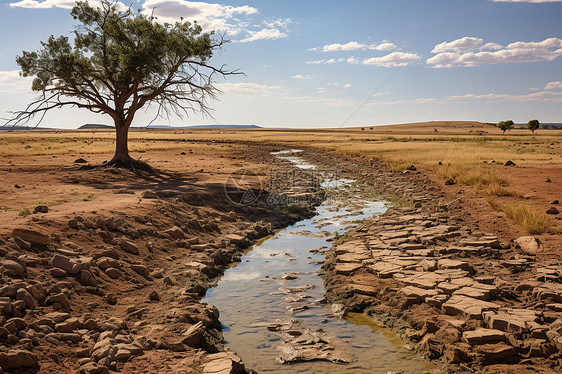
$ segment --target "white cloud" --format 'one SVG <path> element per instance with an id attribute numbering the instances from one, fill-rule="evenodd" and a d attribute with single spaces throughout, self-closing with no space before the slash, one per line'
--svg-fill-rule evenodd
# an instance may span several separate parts
<path id="1" fill-rule="evenodd" d="M 345 51 L 368 50 L 372 50 L 387 51 L 395 49 L 397 47 L 393 43 L 385 42 L 378 45 L 376 44 L 367 44 L 361 43 L 354 41 L 353 41 L 343 44 L 338 43 L 328 44 L 321 47 L 310 48 L 309 51 L 316 51 L 320 50 L 323 52 L 338 52 Z"/>
<path id="2" fill-rule="evenodd" d="M 493 101 L 497 102 L 501 101 L 516 102 L 539 101 L 546 102 L 562 102 L 562 92 L 541 91 L 528 94 L 515 95 L 509 94 L 497 94 L 493 93 L 487 94 L 470 94 L 455 96 L 450 96 L 450 99 L 457 100 L 463 100 L 467 99 Z"/>
<path id="3" fill-rule="evenodd" d="M 244 39 L 237 41 L 241 43 L 251 42 L 259 40 L 267 40 L 278 39 L 287 37 L 286 33 L 282 32 L 278 29 L 263 29 L 259 31 L 249 31 L 250 36 Z"/>
<path id="4" fill-rule="evenodd" d="M 284 88 L 282 86 L 274 85 L 265 85 L 254 83 L 250 83 L 244 82 L 242 83 L 217 83 L 216 86 L 217 88 L 225 93 L 237 93 L 249 95 L 270 95 L 278 92 Z"/>
<path id="5" fill-rule="evenodd" d="M 344 62 L 346 60 L 343 58 L 338 58 L 340 59 L 331 58 L 333 59 L 308 61 L 307 64 L 332 64 L 340 62 Z"/>
<path id="6" fill-rule="evenodd" d="M 396 48 L 396 45 L 392 43 L 388 42 L 384 42 L 374 48 L 375 49 L 381 51 L 388 51 L 392 50 Z"/>
<path id="7" fill-rule="evenodd" d="M 452 51 L 474 50 L 480 47 L 483 43 L 483 39 L 474 37 L 463 37 L 463 38 L 455 40 L 451 42 L 444 42 L 436 45 L 430 53 L 440 53 Z"/>
<path id="8" fill-rule="evenodd" d="M 258 13 L 258 9 L 248 5 L 234 6 L 196 1 L 180 0 L 146 0 L 142 5 L 142 13 L 146 15 L 154 15 L 158 22 L 165 22 L 174 23 L 183 19 L 191 22 L 197 21 L 205 31 L 213 31 L 224 32 L 231 36 L 242 34 L 247 35 L 239 42 L 248 42 L 267 39 L 277 39 L 286 37 L 291 19 L 289 18 L 260 21 L 261 25 L 252 23 L 252 18 Z M 45 9 L 55 7 L 69 9 L 75 5 L 75 0 L 22 0 L 10 4 L 11 7 Z M 129 8 L 123 2 L 117 2 L 124 9 Z M 89 0 L 90 4 L 99 4 L 99 0 Z"/>
<path id="9" fill-rule="evenodd" d="M 486 64 L 511 63 L 535 62 L 544 61 L 551 61 L 562 55 L 562 39 L 554 38 L 548 38 L 539 42 L 515 42 L 503 47 L 495 43 L 488 43 L 482 46 L 483 40 L 478 38 L 466 37 L 450 42 L 446 42 L 436 45 L 432 52 L 437 54 L 427 60 L 427 64 L 432 65 L 437 68 L 460 67 L 476 66 Z M 485 48 L 488 49 L 494 49 L 493 51 L 481 50 Z"/>
<path id="10" fill-rule="evenodd" d="M 229 31 L 239 32 L 241 27 L 240 22 L 236 17 L 245 16 L 251 16 L 257 14 L 258 10 L 253 7 L 245 5 L 241 6 L 232 6 L 183 0 L 147 0 L 142 4 L 144 14 L 149 15 L 153 14 L 157 17 L 159 21 L 174 23 L 180 21 L 180 17 L 188 21 L 196 21 L 207 31 L 215 30 L 224 32 Z"/>
<path id="11" fill-rule="evenodd" d="M 545 86 L 545 90 L 549 90 L 562 89 L 562 81 L 552 81 L 554 82 L 550 82 Z"/>
<path id="12" fill-rule="evenodd" d="M 523 3 L 547 3 L 558 2 L 562 2 L 562 0 L 490 0 L 488 1 L 499 2 L 504 2 Z"/>
<path id="13" fill-rule="evenodd" d="M 0 92 L 19 92 L 26 91 L 31 92 L 31 84 L 33 78 L 29 77 L 25 78 L 20 76 L 20 70 L 11 70 L 7 71 L 0 71 Z"/>
<path id="14" fill-rule="evenodd" d="M 375 57 L 364 59 L 361 64 L 368 65 L 373 65 L 386 67 L 399 66 L 405 66 L 412 62 L 420 60 L 422 58 L 418 55 L 413 53 L 398 52 L 394 52 L 382 57 Z"/>
<path id="15" fill-rule="evenodd" d="M 352 84 L 348 83 L 346 83 L 343 87 L 343 88 L 347 88 L 352 87 Z"/>
<path id="16" fill-rule="evenodd" d="M 297 75 L 291 76 L 291 78 L 296 79 L 306 80 L 311 79 L 317 76 L 318 75 L 305 75 L 299 74 Z"/>
<path id="17" fill-rule="evenodd" d="M 46 0 L 42 1 L 30 0 L 23 0 L 15 3 L 9 3 L 10 7 L 17 7 L 35 9 L 47 9 L 55 7 L 69 9 L 73 8 L 76 4 L 76 2 L 72 0 Z"/>

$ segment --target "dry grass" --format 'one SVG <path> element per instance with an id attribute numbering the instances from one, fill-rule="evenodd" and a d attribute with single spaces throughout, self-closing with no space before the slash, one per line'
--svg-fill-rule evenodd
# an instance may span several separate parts
<path id="1" fill-rule="evenodd" d="M 504 212 L 508 218 L 512 219 L 518 223 L 522 228 L 530 234 L 542 234 L 548 232 L 554 233 L 554 230 L 550 222 L 544 213 L 540 212 L 534 208 L 527 205 L 517 204 L 519 205 L 501 204 L 489 198 L 487 200 L 489 204 L 494 210 Z"/>

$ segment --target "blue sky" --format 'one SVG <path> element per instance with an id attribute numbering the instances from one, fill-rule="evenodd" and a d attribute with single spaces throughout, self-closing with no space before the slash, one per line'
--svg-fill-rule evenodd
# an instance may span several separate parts
<path id="1" fill-rule="evenodd" d="M 160 20 L 195 19 L 207 29 L 224 32 L 231 41 L 214 60 L 233 69 L 239 68 L 246 74 L 217 82 L 224 93 L 214 104 L 214 119 L 194 115 L 188 118 L 159 119 L 154 123 L 175 125 L 210 124 L 255 124 L 271 127 L 341 127 L 357 109 L 362 107 L 345 125 L 358 126 L 434 120 L 476 120 L 494 122 L 507 119 L 523 122 L 536 118 L 543 122 L 562 122 L 562 25 L 562 0 L 434 0 L 352 0 L 348 1 L 322 0 L 244 1 L 196 2 L 181 0 L 132 0 L 133 7 L 155 14 Z M 69 14 L 70 0 L 2 0 L 0 7 L 0 118 L 9 116 L 8 111 L 22 109 L 34 96 L 30 91 L 30 81 L 18 77 L 15 58 L 22 50 L 33 51 L 51 35 L 71 34 L 74 23 Z M 85 123 L 110 123 L 110 119 L 80 110 L 58 110 L 48 114 L 41 126 L 75 128 Z M 136 116 L 134 126 L 145 126 L 153 117 L 152 111 Z"/>

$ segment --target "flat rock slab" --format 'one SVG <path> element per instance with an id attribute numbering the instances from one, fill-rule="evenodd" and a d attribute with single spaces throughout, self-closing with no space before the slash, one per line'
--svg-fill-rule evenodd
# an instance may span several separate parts
<path id="1" fill-rule="evenodd" d="M 472 298 L 467 296 L 457 295 L 453 295 L 447 302 L 442 305 L 442 309 L 445 314 L 452 315 L 463 315 L 469 318 L 482 319 L 482 312 L 492 310 L 494 311 L 499 309 L 500 305 L 490 302 Z"/>
<path id="2" fill-rule="evenodd" d="M 426 298 L 431 297 L 438 295 L 438 291 L 431 289 L 430 290 L 412 286 L 408 286 L 400 289 L 399 292 L 403 294 L 408 297 L 415 297 L 421 301 L 425 301 Z"/>
<path id="3" fill-rule="evenodd" d="M 305 330 L 288 339 L 278 348 L 282 352 L 278 359 L 281 363 L 289 363 L 322 360 L 337 363 L 352 363 L 353 357 L 345 343 L 341 340 L 335 337 L 331 336 L 320 330 L 316 331 Z"/>
<path id="4" fill-rule="evenodd" d="M 469 272 L 470 274 L 474 274 L 475 270 L 465 261 L 456 260 L 448 259 L 442 259 L 438 261 L 438 269 L 444 270 L 445 269 L 460 269 Z"/>
<path id="5" fill-rule="evenodd" d="M 472 345 L 476 345 L 489 343 L 500 342 L 506 340 L 506 333 L 500 330 L 492 329 L 479 328 L 472 331 L 467 331 L 463 332 L 463 340 Z"/>
<path id="6" fill-rule="evenodd" d="M 33 244 L 44 245 L 49 245 L 49 236 L 34 230 L 19 228 L 12 230 L 11 236 L 15 238 L 18 237 L 28 242 Z"/>
<path id="7" fill-rule="evenodd" d="M 437 274 L 430 272 L 419 272 L 411 276 L 403 275 L 399 276 L 398 274 L 394 276 L 395 279 L 400 281 L 408 285 L 417 287 L 425 289 L 432 289 L 436 287 L 438 283 L 442 282 L 448 278 L 442 275 Z"/>
<path id="8" fill-rule="evenodd" d="M 358 294 L 370 296 L 376 296 L 378 293 L 377 289 L 373 287 L 365 285 L 355 284 L 350 284 L 349 287 L 350 291 L 356 294 Z"/>
<path id="9" fill-rule="evenodd" d="M 348 275 L 362 268 L 362 264 L 358 263 L 339 263 L 335 265 L 335 270 L 337 274 Z"/>

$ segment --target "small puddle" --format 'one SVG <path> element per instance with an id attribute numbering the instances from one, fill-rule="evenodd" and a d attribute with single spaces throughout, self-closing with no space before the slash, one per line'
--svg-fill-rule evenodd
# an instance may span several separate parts
<path id="1" fill-rule="evenodd" d="M 386 210 L 385 203 L 361 200 L 358 193 L 346 193 L 342 199 L 329 199 L 316 208 L 316 216 L 301 221 L 279 232 L 273 236 L 253 246 L 238 265 L 227 270 L 217 286 L 208 291 L 204 301 L 218 307 L 224 327 L 226 346 L 240 356 L 246 365 L 260 373 L 381 373 L 396 372 L 419 373 L 434 367 L 406 348 L 397 335 L 386 329 L 377 326 L 373 319 L 363 314 L 351 313 L 342 319 L 332 316 L 332 306 L 321 303 L 325 292 L 322 279 L 318 274 L 324 257 L 323 253 L 331 248 L 331 239 L 336 234 L 341 234 L 360 221 L 373 215 L 380 214 Z M 280 333 L 268 330 L 268 325 L 290 317 L 304 329 L 315 331 L 321 329 L 329 335 L 339 338 L 352 361 L 348 364 L 341 364 L 324 361 L 300 362 L 282 364 L 278 359 L 284 339 Z M 294 155 L 298 150 L 277 152 L 277 157 L 291 162 L 301 169 L 313 169 L 317 167 Z M 337 180 L 337 188 L 353 190 L 352 180 Z M 284 293 L 291 287 L 304 287 L 300 293 Z M 336 186 L 336 181 L 327 181 L 325 187 Z M 281 279 L 285 273 L 291 273 L 293 279 Z"/>

